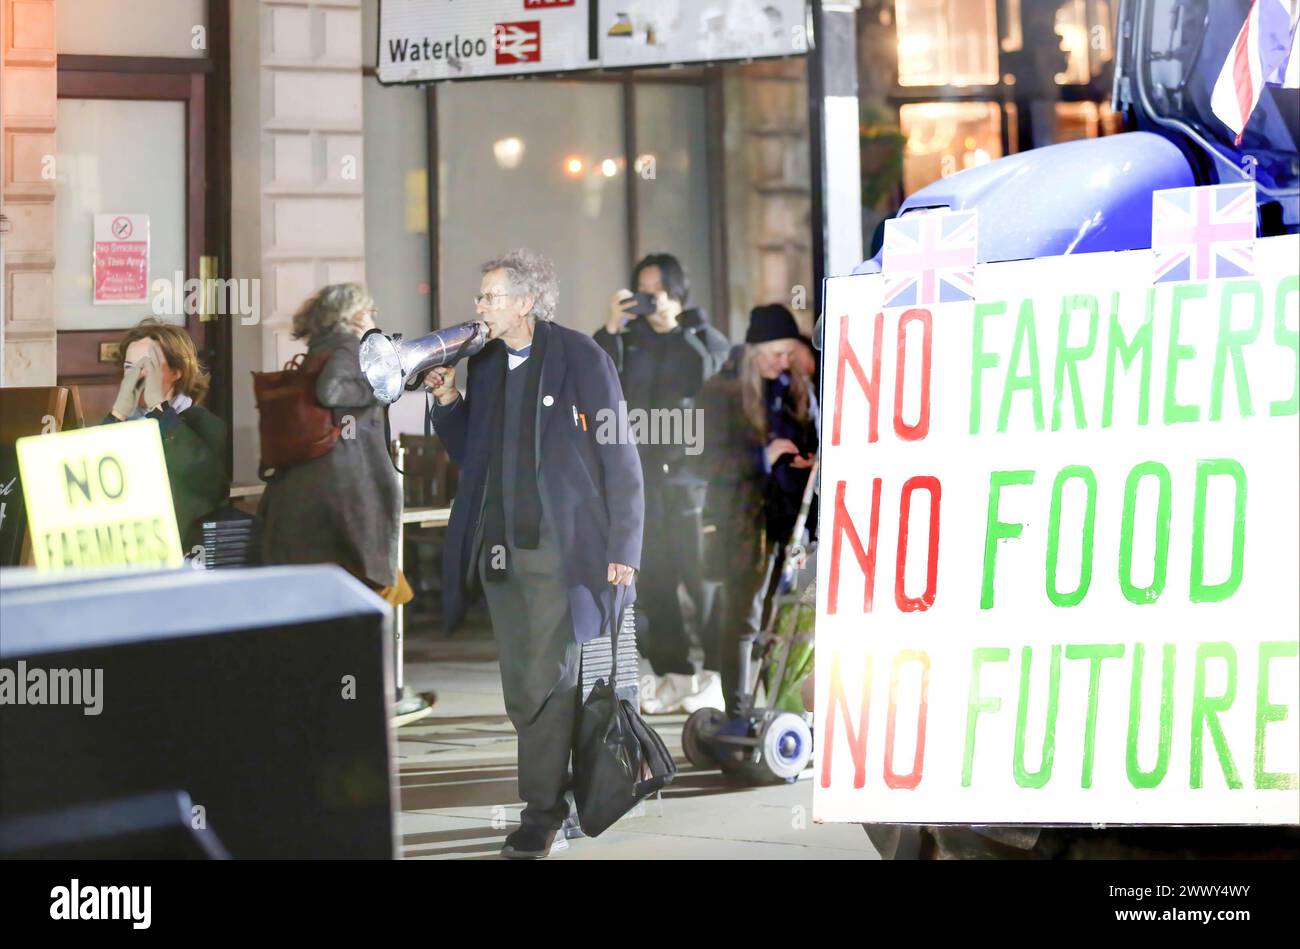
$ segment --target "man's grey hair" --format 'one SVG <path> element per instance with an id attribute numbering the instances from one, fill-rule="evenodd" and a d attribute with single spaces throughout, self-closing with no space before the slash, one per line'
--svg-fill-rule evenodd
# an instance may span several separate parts
<path id="1" fill-rule="evenodd" d="M 292 335 L 293 339 L 310 338 L 326 335 L 338 327 L 351 331 L 350 321 L 360 311 L 374 307 L 373 298 L 363 285 L 356 283 L 344 283 L 326 286 L 305 300 L 293 317 L 292 324 Z"/>
<path id="2" fill-rule="evenodd" d="M 505 270 L 512 292 L 533 297 L 534 303 L 528 315 L 544 321 L 553 321 L 559 293 L 558 280 L 553 262 L 543 254 L 520 247 L 483 264 L 481 270 L 485 274 L 498 269 Z"/>

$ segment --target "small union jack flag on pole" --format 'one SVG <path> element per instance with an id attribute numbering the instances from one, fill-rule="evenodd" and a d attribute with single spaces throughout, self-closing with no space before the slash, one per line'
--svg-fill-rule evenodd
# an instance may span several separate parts
<path id="1" fill-rule="evenodd" d="M 1256 199 L 1254 183 L 1160 190 L 1153 193 L 1152 243 L 1155 259 L 1153 283 L 1216 279 L 1251 275 L 1253 271 L 1253 244 L 1256 233 Z"/>
<path id="2" fill-rule="evenodd" d="M 977 259 L 977 215 L 976 211 L 911 213 L 885 222 L 882 269 L 885 280 L 883 307 L 895 307 L 969 301 L 975 296 L 973 272 Z"/>

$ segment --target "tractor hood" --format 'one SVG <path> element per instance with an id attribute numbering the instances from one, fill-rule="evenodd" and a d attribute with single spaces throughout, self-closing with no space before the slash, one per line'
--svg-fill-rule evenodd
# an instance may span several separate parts
<path id="1" fill-rule="evenodd" d="M 1132 132 L 1112 136 L 1057 144 L 1011 155 L 942 179 L 918 191 L 905 201 L 898 214 L 929 208 L 978 211 L 978 259 L 981 263 L 1081 253 L 1149 248 L 1153 190 L 1194 186 L 1193 171 L 1179 149 L 1166 139 L 1148 132 Z M 856 274 L 880 272 L 880 254 L 855 268 Z"/>

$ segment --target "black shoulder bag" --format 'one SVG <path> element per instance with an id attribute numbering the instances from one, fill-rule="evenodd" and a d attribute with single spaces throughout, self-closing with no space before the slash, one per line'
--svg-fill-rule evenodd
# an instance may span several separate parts
<path id="1" fill-rule="evenodd" d="M 573 788 L 580 822 L 584 833 L 591 837 L 597 836 L 634 808 L 642 799 L 657 792 L 675 778 L 676 765 L 659 735 L 642 719 L 633 703 L 617 694 L 614 683 L 603 678 L 598 680 L 580 709 L 575 735 Z M 615 586 L 612 590 L 609 634 L 611 638 L 610 655 L 617 656 L 625 587 Z"/>

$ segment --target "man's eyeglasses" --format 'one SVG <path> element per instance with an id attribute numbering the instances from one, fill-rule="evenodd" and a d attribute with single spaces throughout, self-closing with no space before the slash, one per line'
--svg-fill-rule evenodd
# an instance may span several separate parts
<path id="1" fill-rule="evenodd" d="M 485 304 L 490 308 L 496 308 L 498 300 L 510 297 L 517 296 L 517 294 L 496 292 L 475 294 L 474 299 L 475 305 Z"/>

